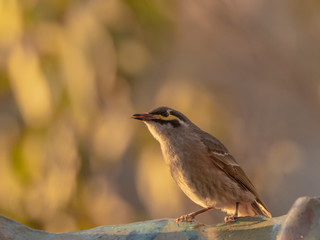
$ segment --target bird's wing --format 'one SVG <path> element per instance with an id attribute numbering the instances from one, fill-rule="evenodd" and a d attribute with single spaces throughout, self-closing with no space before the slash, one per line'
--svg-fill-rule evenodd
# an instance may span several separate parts
<path id="1" fill-rule="evenodd" d="M 255 188 L 252 183 L 236 161 L 223 144 L 219 140 L 207 133 L 203 132 L 201 140 L 207 148 L 210 158 L 215 166 L 222 171 L 236 182 L 240 185 L 239 186 L 245 190 L 249 191 L 255 195 L 256 200 L 253 204 L 257 213 L 271 218 L 271 215 L 264 204 L 260 199 L 257 193 Z"/>
<path id="2" fill-rule="evenodd" d="M 201 136 L 203 136 L 201 140 L 207 148 L 210 158 L 213 164 L 231 178 L 240 185 L 243 189 L 251 192 L 257 197 L 258 197 L 257 193 L 253 185 L 249 179 L 236 161 L 226 148 L 220 141 L 209 134 L 205 134 Z"/>

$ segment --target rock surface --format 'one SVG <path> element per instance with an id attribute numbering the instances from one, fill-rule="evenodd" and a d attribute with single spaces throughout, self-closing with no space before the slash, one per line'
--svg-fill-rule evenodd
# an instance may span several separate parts
<path id="1" fill-rule="evenodd" d="M 129 240 L 140 239 L 222 239 L 226 240 L 229 239 L 238 240 L 244 239 L 249 240 L 257 239 L 261 240 L 268 239 L 280 240 L 311 239 L 320 239 L 320 198 L 300 197 L 294 204 L 287 215 L 272 218 L 252 217 L 241 217 L 235 222 L 227 224 L 219 224 L 215 226 L 205 225 L 196 222 L 190 223 L 181 223 L 179 228 L 176 224 L 174 219 L 164 219 L 133 223 L 125 225 L 103 226 L 87 230 L 65 233 L 52 233 L 36 230 L 2 216 L 0 216 L 0 240 L 24 240 L 28 239 L 37 240 L 94 240 L 125 239 Z"/>

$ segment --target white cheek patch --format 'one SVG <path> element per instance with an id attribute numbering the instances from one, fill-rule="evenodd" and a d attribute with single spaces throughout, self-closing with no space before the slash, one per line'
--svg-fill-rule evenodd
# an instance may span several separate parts
<path id="1" fill-rule="evenodd" d="M 171 123 L 159 125 L 146 122 L 145 123 L 153 137 L 158 141 L 161 143 L 161 142 L 166 140 L 168 136 L 174 129 L 174 127 L 170 124 Z M 179 123 L 184 126 L 179 126 L 182 127 L 187 127 L 187 124 L 180 120 L 179 119 Z"/>
<path id="2" fill-rule="evenodd" d="M 145 123 L 153 137 L 158 141 L 160 142 L 160 136 L 159 131 L 156 126 L 153 125 L 146 122 Z"/>

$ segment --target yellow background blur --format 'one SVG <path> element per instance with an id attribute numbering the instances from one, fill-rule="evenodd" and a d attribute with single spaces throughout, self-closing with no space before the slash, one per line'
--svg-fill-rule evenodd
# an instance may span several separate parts
<path id="1" fill-rule="evenodd" d="M 252 179 L 262 198 L 274 216 L 285 214 L 297 197 L 305 195 L 319 195 L 320 144 L 320 5 L 318 1 L 236 0 L 213 1 L 209 0 L 124 0 L 46 0 L 0 0 L 0 214 L 39 229 L 58 232 L 89 228 L 100 225 L 119 224 L 165 217 L 176 217 L 200 208 L 185 197 L 172 180 L 163 162 L 159 146 L 142 123 L 130 119 L 131 114 L 145 112 L 162 104 L 181 111 L 199 126 L 222 140 Z M 198 217 L 201 222 L 212 223 L 221 222 L 224 215 L 217 210 Z"/>

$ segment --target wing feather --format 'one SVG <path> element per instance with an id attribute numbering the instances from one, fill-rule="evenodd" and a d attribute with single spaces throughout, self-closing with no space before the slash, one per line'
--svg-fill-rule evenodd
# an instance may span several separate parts
<path id="1" fill-rule="evenodd" d="M 257 213 L 270 217 L 271 215 L 264 204 L 260 199 L 254 186 L 240 166 L 224 145 L 217 139 L 204 131 L 201 135 L 203 136 L 201 140 L 207 148 L 208 152 L 213 164 L 227 175 L 237 183 L 238 183 L 241 188 L 250 192 L 256 197 L 256 201 L 261 207 L 260 211 Z"/>

